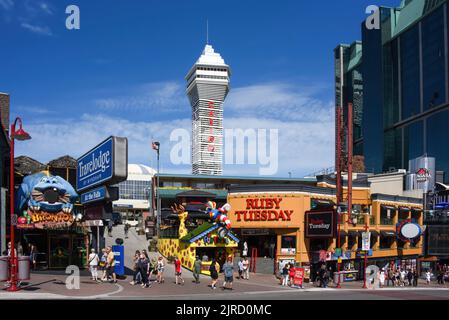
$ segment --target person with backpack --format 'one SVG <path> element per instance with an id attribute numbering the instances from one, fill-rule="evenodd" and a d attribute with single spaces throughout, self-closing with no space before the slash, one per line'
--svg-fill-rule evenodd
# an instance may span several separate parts
<path id="1" fill-rule="evenodd" d="M 211 284 L 211 288 L 215 290 L 216 289 L 216 285 L 218 278 L 218 274 L 220 267 L 216 260 L 214 258 L 209 268 L 211 279 L 212 279 Z"/>
<path id="2" fill-rule="evenodd" d="M 92 278 L 92 280 L 98 282 L 98 265 L 100 261 L 99 257 L 98 256 L 95 251 L 95 249 L 91 249 L 91 252 L 88 258 L 88 263 Z"/>
<path id="3" fill-rule="evenodd" d="M 130 226 L 127 222 L 124 227 L 125 238 L 128 239 L 128 235 Z"/>
<path id="4" fill-rule="evenodd" d="M 233 280 L 234 266 L 232 261 L 232 257 L 229 257 L 227 261 L 223 266 L 224 275 L 225 279 L 223 285 L 223 290 L 227 289 L 232 290 L 234 289 L 232 288 Z M 229 287 L 226 287 L 227 284 L 229 284 Z"/>

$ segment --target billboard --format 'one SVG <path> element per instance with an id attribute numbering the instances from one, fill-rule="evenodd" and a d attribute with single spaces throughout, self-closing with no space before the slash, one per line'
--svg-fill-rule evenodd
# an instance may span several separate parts
<path id="1" fill-rule="evenodd" d="M 82 191 L 101 185 L 118 183 L 127 179 L 128 153 L 128 149 L 127 138 L 112 137 L 107 139 L 91 150 L 79 158 L 77 162 L 76 187 L 77 191 Z"/>
<path id="2" fill-rule="evenodd" d="M 427 247 L 428 255 L 449 255 L 449 226 L 437 225 L 428 225 L 427 228 L 428 237 L 427 240 Z"/>
<path id="3" fill-rule="evenodd" d="M 331 238 L 335 237 L 336 233 L 336 214 L 334 210 L 325 210 L 321 211 L 311 211 L 305 212 L 305 236 L 308 238 Z"/>

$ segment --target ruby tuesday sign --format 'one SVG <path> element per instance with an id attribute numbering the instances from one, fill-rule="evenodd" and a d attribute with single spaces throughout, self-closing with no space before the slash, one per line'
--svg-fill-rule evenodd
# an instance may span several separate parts
<path id="1" fill-rule="evenodd" d="M 331 210 L 325 211 L 310 211 L 305 213 L 305 236 L 309 238 L 331 238 L 335 236 L 336 226 L 335 216 L 335 212 Z"/>
<path id="2" fill-rule="evenodd" d="M 246 199 L 246 210 L 236 211 L 234 213 L 236 216 L 238 222 L 243 221 L 290 221 L 295 210 L 281 210 L 281 204 L 283 200 L 282 198 L 267 198 L 259 199 Z"/>

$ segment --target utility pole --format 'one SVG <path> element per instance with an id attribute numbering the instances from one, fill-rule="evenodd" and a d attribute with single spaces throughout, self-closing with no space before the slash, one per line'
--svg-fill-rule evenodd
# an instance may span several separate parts
<path id="1" fill-rule="evenodd" d="M 341 215 L 340 210 L 338 210 L 339 207 L 342 202 L 342 186 L 341 179 L 342 181 L 341 162 L 342 140 L 342 130 L 341 126 L 342 122 L 342 111 L 340 106 L 337 106 L 336 109 L 336 160 L 335 168 L 336 166 L 336 199 L 337 205 L 338 224 L 337 247 L 341 250 Z M 337 271 L 338 277 L 337 288 L 341 288 L 341 278 L 340 273 L 341 269 L 341 265 L 340 261 L 341 257 L 338 257 Z"/>

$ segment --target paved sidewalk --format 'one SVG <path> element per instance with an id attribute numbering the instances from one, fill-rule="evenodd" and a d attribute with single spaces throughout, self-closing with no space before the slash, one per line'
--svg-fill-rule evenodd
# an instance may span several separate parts
<path id="1" fill-rule="evenodd" d="M 67 275 L 59 272 L 55 274 L 32 274 L 32 280 L 18 292 L 12 293 L 0 289 L 0 299 L 87 299 L 91 300 L 98 299 L 176 299 L 230 299 L 258 297 L 262 295 L 278 295 L 284 297 L 293 297 L 299 294 L 315 293 L 328 294 L 340 292 L 385 292 L 400 292 L 412 294 L 414 292 L 449 291 L 449 285 L 442 286 L 435 283 L 428 285 L 421 282 L 417 288 L 411 287 L 393 287 L 371 290 L 362 289 L 363 283 L 359 281 L 344 283 L 341 289 L 336 289 L 332 283 L 329 288 L 320 288 L 312 284 L 306 283 L 303 290 L 280 286 L 279 282 L 273 275 L 251 274 L 249 280 L 234 279 L 234 290 L 221 290 L 224 276 L 220 275 L 219 288 L 215 290 L 209 288 L 210 278 L 206 276 L 201 276 L 201 284 L 195 284 L 190 279 L 190 274 L 187 278 L 184 286 L 174 284 L 174 277 L 168 275 L 164 284 L 153 283 L 152 288 L 142 288 L 138 285 L 134 286 L 129 284 L 130 278 L 119 280 L 117 284 L 107 283 L 95 283 L 86 275 L 81 275 L 80 290 L 67 290 L 65 283 Z M 185 271 L 186 277 L 189 272 Z"/>

